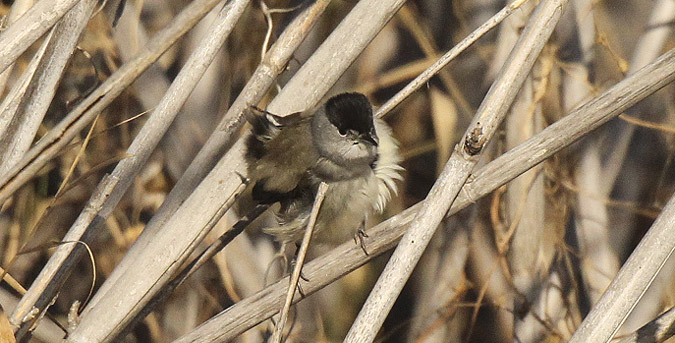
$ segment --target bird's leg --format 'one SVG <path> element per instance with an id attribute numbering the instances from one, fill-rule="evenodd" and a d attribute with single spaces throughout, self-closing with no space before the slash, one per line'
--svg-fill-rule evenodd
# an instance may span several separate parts
<path id="1" fill-rule="evenodd" d="M 285 253 L 285 249 L 282 244 L 282 246 L 279 251 L 274 255 L 272 259 L 268 265 L 264 275 L 264 284 L 266 287 L 269 283 L 271 273 L 274 267 L 275 262 L 279 260 L 280 275 L 285 275 L 288 271 L 289 262 L 287 254 Z"/>
<path id="2" fill-rule="evenodd" d="M 359 244 L 366 256 L 370 256 L 365 246 L 365 238 L 369 237 L 367 233 L 365 231 L 365 222 L 363 222 L 357 231 L 356 235 L 354 237 L 355 244 Z"/>
<path id="3" fill-rule="evenodd" d="M 297 259 L 297 256 L 299 252 L 300 247 L 296 242 L 296 249 L 293 261 L 293 265 Z M 301 279 L 307 282 L 311 281 L 303 275 L 301 270 L 300 277 Z M 291 270 L 293 269 L 292 267 Z"/>
<path id="4" fill-rule="evenodd" d="M 296 243 L 296 249 L 293 261 L 292 262 L 292 266 L 293 268 L 290 268 L 290 270 L 294 270 L 294 266 L 297 260 L 297 256 L 299 252 L 300 247 L 298 243 Z M 298 281 L 297 287 L 298 291 L 303 299 L 307 296 L 306 295 L 300 283 Z M 300 278 L 305 281 L 309 283 L 309 279 L 305 277 L 302 273 L 302 269 L 300 272 Z"/>

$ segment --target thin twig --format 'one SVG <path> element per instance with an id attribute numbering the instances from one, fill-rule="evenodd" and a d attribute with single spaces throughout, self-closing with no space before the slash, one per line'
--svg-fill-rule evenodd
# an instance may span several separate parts
<path id="1" fill-rule="evenodd" d="M 306 110 L 317 105 L 324 96 L 346 70 L 405 2 L 405 0 L 362 0 L 357 3 L 331 34 L 284 87 L 276 98 L 270 104 L 266 110 L 283 115 Z M 329 60 L 329 68 L 326 67 Z"/>
<path id="2" fill-rule="evenodd" d="M 409 4 L 399 11 L 398 16 L 413 36 L 423 52 L 428 57 L 438 58 L 438 48 L 428 32 L 427 28 L 423 24 L 419 22 L 417 17 Z M 468 119 L 473 114 L 473 110 L 456 82 L 448 69 L 441 69 L 438 73 L 439 77 L 457 105 L 461 110 L 461 114 Z"/>
<path id="3" fill-rule="evenodd" d="M 106 220 L 135 178 L 166 131 L 210 63 L 247 7 L 249 0 L 240 0 L 230 2 L 221 9 L 210 30 L 212 34 L 203 39 L 199 48 L 194 51 L 160 102 L 129 147 L 127 151 L 128 157 L 118 163 L 111 175 L 120 180 L 102 205 L 97 217 Z M 58 277 L 52 272 L 59 271 L 68 273 L 74 266 L 73 260 L 79 260 L 79 254 L 70 255 L 66 253 L 58 256 L 67 256 L 67 259 L 51 259 L 43 271 L 46 283 L 53 285 L 48 292 L 39 292 L 39 297 L 53 296 L 65 278 L 50 279 Z M 84 236 L 89 235 L 87 231 L 80 228 L 91 229 L 92 220 L 77 220 L 70 231 L 79 232 Z M 74 252 L 73 247 L 62 247 L 66 251 Z M 89 215 L 83 219 L 92 219 Z M 78 238 L 69 240 L 82 240 Z M 67 261 L 68 264 L 61 268 Z"/>
<path id="4" fill-rule="evenodd" d="M 570 343 L 591 342 L 609 342 L 655 278 L 662 267 L 675 249 L 675 242 L 672 238 L 675 234 L 675 196 L 673 196 L 655 222 L 631 254 L 598 302 L 584 320 L 570 340 Z"/>
<path id="5" fill-rule="evenodd" d="M 253 210 L 243 217 L 229 230 L 222 235 L 183 269 L 182 271 L 169 282 L 144 306 L 117 336 L 121 339 L 125 336 L 127 332 L 148 315 L 173 292 L 179 286 L 226 246 L 235 238 L 244 231 L 247 226 L 267 209 L 269 205 L 258 204 Z M 205 225 L 205 230 L 210 230 L 217 224 L 231 205 L 245 189 L 246 185 L 242 184 L 235 194 L 235 195 L 223 203 L 221 207 Z"/>
<path id="6" fill-rule="evenodd" d="M 310 215 L 309 221 L 306 228 L 300 248 L 295 261 L 295 265 L 291 275 L 289 286 L 281 312 L 280 318 L 276 325 L 270 342 L 275 343 L 281 343 L 285 324 L 288 319 L 288 315 L 296 292 L 308 249 L 322 202 L 323 202 L 328 186 L 325 182 L 321 182 L 318 189 Z"/>
<path id="7" fill-rule="evenodd" d="M 0 32 L 0 72 L 5 70 L 33 43 L 38 39 L 75 5 L 80 0 L 40 0 L 34 5 L 21 17 L 4 31 Z"/>
<path id="8" fill-rule="evenodd" d="M 376 116 L 381 118 L 385 115 L 405 99 L 418 89 L 424 85 L 435 75 L 462 52 L 506 18 L 515 10 L 529 0 L 517 0 L 505 7 L 475 30 L 446 53 L 431 66 L 407 85 L 393 97 L 388 100 L 387 102 L 377 109 Z"/>
<path id="9" fill-rule="evenodd" d="M 497 78 L 485 97 L 464 137 L 456 147 L 448 163 L 430 191 L 419 212 L 414 219 L 414 224 L 402 239 L 374 287 L 346 337 L 344 342 L 372 342 L 399 294 L 412 272 L 441 221 L 453 203 L 480 157 L 483 149 L 503 120 L 517 93 L 561 16 L 567 0 L 541 2 L 537 7 Z"/>
<path id="10" fill-rule="evenodd" d="M 162 288 L 204 236 L 204 224 L 222 204 L 222 199 L 229 197 L 242 181 L 233 177 L 235 173 L 246 174 L 243 156 L 244 145 L 241 139 L 220 160 L 196 189 L 182 189 L 183 194 L 166 200 L 164 211 L 173 207 L 171 211 L 156 215 L 146 227 L 144 234 L 134 245 L 122 262 L 99 290 L 91 301 L 88 324 L 83 320 L 78 329 L 89 339 L 98 339 L 107 334 L 107 329 L 98 330 L 103 326 L 122 326 Z M 275 113 L 284 114 L 292 113 L 296 108 L 306 109 L 309 104 L 316 104 L 356 58 L 359 53 L 386 23 L 402 4 L 403 0 L 365 0 L 359 2 L 351 12 L 286 86 L 268 108 Z M 111 313 L 99 314 L 109 302 L 116 302 L 121 323 L 110 319 Z M 213 132 L 219 136 L 236 129 L 240 118 L 230 118 L 225 122 L 224 131 Z M 207 168 L 188 178 L 194 188 L 199 181 L 199 177 L 211 169 Z M 129 309 L 121 309 L 119 302 L 120 296 L 126 298 Z M 130 281 L 138 291 L 132 294 L 125 291 Z M 363 27 L 366 35 L 353 35 L 355 27 Z M 270 73 L 269 66 L 262 66 L 268 78 Z M 331 68 L 326 68 L 326 59 L 331 60 Z M 239 104 L 242 111 L 251 104 Z M 210 166 L 214 161 L 203 161 Z M 163 259 L 155 258 L 160 252 Z M 190 167 L 184 174 L 190 174 Z M 161 227 L 162 234 L 156 234 Z M 271 64 L 276 67 L 277 60 Z M 315 5 L 325 4 L 318 1 Z M 90 334 L 84 334 L 88 329 Z"/>
<path id="11" fill-rule="evenodd" d="M 13 136 L 17 130 L 18 122 L 25 118 L 18 113 L 22 101 L 25 97 L 32 80 L 38 69 L 40 62 L 46 51 L 48 45 L 52 37 L 52 32 L 45 36 L 45 41 L 36 52 L 20 77 L 15 81 L 14 86 L 0 104 L 0 113 L 4 113 L 0 118 L 0 176 L 4 174 L 12 165 L 16 161 L 17 157 L 13 154 L 14 150 L 12 145 L 15 140 Z M 20 134 L 17 138 L 21 138 Z"/>
<path id="12" fill-rule="evenodd" d="M 136 242 L 127 252 L 126 256 L 120 263 L 117 270 L 110 275 L 97 294 L 104 294 L 121 273 L 117 271 L 126 270 L 128 264 L 136 264 L 139 254 L 144 253 L 147 245 L 154 241 L 158 232 L 189 196 L 208 172 L 213 169 L 215 164 L 244 124 L 243 113 L 250 105 L 259 102 L 276 78 L 282 71 L 295 50 L 306 36 L 331 0 L 319 0 L 297 17 L 288 27 L 266 55 L 265 61 L 258 67 L 244 89 L 231 106 L 221 122 L 174 187 Z M 219 175 L 235 175 L 232 170 L 245 174 L 245 170 L 237 170 L 231 167 L 229 174 L 225 172 Z M 220 185 L 220 177 L 216 182 Z M 93 301 L 97 302 L 96 295 Z M 244 162 L 240 161 L 230 165 Z"/>
<path id="13" fill-rule="evenodd" d="M 49 343 L 60 343 L 65 335 L 65 331 L 58 323 L 48 316 L 34 328 L 33 337 L 42 342 Z M 19 300 L 14 294 L 4 288 L 0 289 L 0 302 L 5 311 L 9 312 L 13 311 Z"/>
<path id="14" fill-rule="evenodd" d="M 482 168 L 475 172 L 470 181 L 465 186 L 448 214 L 453 214 L 473 203 L 574 142 L 616 116 L 629 107 L 671 82 L 675 79 L 675 48 L 657 60 L 576 109 L 560 120 Z M 421 207 L 421 202 L 369 230 L 369 255 L 365 256 L 360 247 L 348 242 L 334 249 L 330 252 L 310 262 L 302 271 L 310 281 L 303 285 L 304 294 L 309 295 L 364 264 L 374 257 L 392 248 L 407 229 L 413 218 Z M 278 305 L 287 289 L 288 279 L 283 279 L 220 313 L 191 332 L 178 339 L 174 343 L 198 342 L 203 343 L 230 341 L 242 332 L 265 320 L 278 312 Z"/>
<path id="15" fill-rule="evenodd" d="M 261 50 L 261 63 L 264 61 L 266 52 L 267 52 L 274 28 L 272 14 L 279 13 L 286 13 L 291 12 L 300 8 L 300 5 L 291 8 L 285 9 L 275 9 L 277 8 L 270 9 L 267 5 L 264 0 L 259 0 L 260 5 L 264 16 L 267 23 L 267 29 L 266 33 Z"/>
<path id="16" fill-rule="evenodd" d="M 229 230 L 222 235 L 203 252 L 191 264 L 188 268 L 184 268 L 188 271 L 183 279 L 187 278 L 230 243 L 233 239 L 243 232 L 246 227 L 254 220 L 260 216 L 270 205 L 259 204 L 249 213 L 240 219 L 231 230 Z M 220 215 L 214 216 L 207 226 L 212 227 L 217 223 L 225 212 L 220 210 Z M 240 192 L 244 190 L 245 185 L 241 185 Z"/>
<path id="17" fill-rule="evenodd" d="M 93 194 L 87 206 L 69 230 L 64 239 L 70 241 L 86 241 L 89 229 L 103 223 L 128 187 L 130 182 L 134 179 L 132 174 L 139 171 L 143 156 L 149 155 L 155 147 L 150 144 L 146 147 L 146 152 L 138 148 L 139 142 L 129 148 L 129 156 L 118 165 L 110 178 L 103 178 L 98 187 L 108 189 L 106 185 L 111 185 L 110 180 L 115 180 L 112 184 L 111 189 L 103 194 Z M 41 310 L 49 303 L 84 252 L 72 245 L 65 245 L 58 248 L 38 277 L 20 303 L 11 317 L 11 322 L 24 328 L 28 327 L 22 322 L 27 313 L 35 308 Z M 152 135 L 146 131 L 158 130 L 157 125 L 145 126 L 145 133 L 139 135 L 145 144 Z M 131 167 L 127 166 L 132 162 L 137 162 Z M 155 140 L 159 140 L 161 136 L 161 131 L 160 133 Z M 150 119 L 146 124 L 153 124 Z M 121 173 L 120 169 L 126 171 Z"/>
<path id="18" fill-rule="evenodd" d="M 54 196 L 49 203 L 48 207 L 41 213 L 38 220 L 28 229 L 27 237 L 32 237 L 35 232 L 42 224 L 47 215 L 55 205 L 57 201 L 62 194 L 74 172 L 88 145 L 99 117 L 97 116 L 91 126 L 79 150 L 71 164 L 59 188 Z M 34 323 L 30 323 L 30 325 L 25 325 L 23 330 L 17 330 L 15 335 L 18 341 L 21 342 L 27 341 L 30 337 L 30 330 L 26 328 L 32 327 Z M 19 255 L 23 253 L 30 239 L 26 239 L 19 250 L 19 254 L 13 256 L 9 263 L 9 267 L 11 267 Z M 44 316 L 44 312 L 38 312 L 36 318 L 38 319 Z M 31 312 L 35 313 L 35 309 L 31 309 Z M 47 306 L 53 303 L 52 299 Z"/>
<path id="19" fill-rule="evenodd" d="M 641 36 L 635 49 L 628 72 L 629 74 L 653 61 L 663 49 L 666 44 L 668 37 L 671 37 L 673 30 L 673 25 L 664 25 L 651 29 L 649 27 L 655 25 L 671 22 L 675 19 L 675 1 L 671 0 L 660 0 L 655 2 L 649 19 L 645 27 L 645 31 Z M 628 125 L 623 127 L 619 133 L 612 131 L 611 136 L 616 137 L 616 143 L 612 148 L 612 153 L 604 167 L 602 187 L 604 194 L 609 194 L 613 189 L 624 161 L 627 157 L 628 151 L 635 129 L 635 125 Z"/>
<path id="20" fill-rule="evenodd" d="M 8 26 L 12 24 L 26 12 L 33 4 L 33 0 L 18 0 L 13 2 L 7 15 L 4 20 L 0 20 L 0 31 L 3 31 Z M 12 72 L 14 64 L 10 64 L 4 71 L 0 73 L 0 94 L 3 94 L 8 80 Z"/>
<path id="21" fill-rule="evenodd" d="M 0 131 L 0 176 L 7 171 L 22 158 L 34 140 L 38 129 L 56 92 L 58 83 L 82 32 L 88 22 L 96 2 L 95 0 L 84 0 L 74 6 L 54 28 L 46 40 L 44 54 L 37 54 L 32 58 L 40 60 L 34 72 L 36 73 L 28 78 L 29 82 L 26 86 L 25 94 L 16 103 L 11 110 L 4 108 L 0 111 L 3 115 L 1 121 L 12 120 L 4 134 Z M 11 98 L 9 95 L 3 105 Z M 27 70 L 24 74 L 28 76 Z M 22 75 L 22 79 L 26 76 Z"/>
<path id="22" fill-rule="evenodd" d="M 13 193 L 27 182 L 46 164 L 53 158 L 85 127 L 89 124 L 98 113 L 106 107 L 150 65 L 155 61 L 179 38 L 195 25 L 197 21 L 212 9 L 221 0 L 197 0 L 192 2 L 165 28 L 156 35 L 133 60 L 122 66 L 88 96 L 79 103 L 70 113 L 35 144 L 20 161 L 15 164 L 8 172 L 0 175 L 0 203 L 5 202 Z"/>
<path id="23" fill-rule="evenodd" d="M 30 333 L 29 329 L 34 326 L 34 321 L 40 317 L 35 314 L 43 311 L 34 306 L 27 306 L 27 295 L 35 293 L 29 293 L 31 289 L 40 288 L 42 285 L 34 281 L 29 290 L 23 297 L 12 313 L 11 321 L 19 328 L 16 333 L 17 338 Z M 87 216 L 94 220 L 98 211 L 119 181 L 117 178 L 106 175 L 91 196 L 91 200 L 80 216 Z M 85 251 L 75 244 L 65 244 L 68 246 L 83 254 Z M 46 303 L 42 305 L 42 309 L 46 309 L 48 305 L 52 303 L 52 298 L 45 299 Z M 62 249 L 57 249 L 53 255 L 56 260 L 62 252 Z M 77 241 L 70 239 L 69 235 L 65 235 L 64 241 Z M 47 272 L 44 268 L 41 273 Z M 82 237 L 81 234 L 75 238 Z M 23 310 L 21 306 L 26 306 Z"/>
<path id="24" fill-rule="evenodd" d="M 621 264 L 618 252 L 623 249 L 618 247 L 632 244 L 626 239 L 622 245 L 615 236 L 616 227 L 612 226 L 609 217 L 609 212 L 604 203 L 579 193 L 576 229 L 582 256 L 581 268 L 586 291 L 592 303 L 596 303 L 617 273 Z M 619 174 L 623 167 L 636 126 L 623 124 L 604 132 L 605 137 L 597 137 L 595 141 L 587 145 L 577 172 L 578 184 L 582 189 L 598 195 L 602 198 L 609 198 Z M 646 31 L 641 35 L 631 60 L 629 74 L 654 60 L 663 49 L 667 38 L 672 30 L 672 26 L 666 26 L 658 29 Z M 647 26 L 667 22 L 675 18 L 675 1 L 671 0 L 655 1 Z M 592 2 L 588 1 L 583 5 L 577 0 L 577 21 L 580 28 L 587 26 L 590 20 L 584 18 L 582 25 L 579 12 L 585 17 L 592 16 Z M 602 141 L 612 141 L 609 157 L 603 161 Z M 594 43 L 596 31 L 585 32 L 589 37 L 580 36 L 582 42 Z M 578 82 L 571 81 L 577 83 L 576 87 L 568 87 L 567 93 L 589 89 Z M 655 314 L 660 308 L 655 300 L 652 307 Z M 584 56 L 584 62 L 592 61 L 592 56 Z M 592 54 L 590 47 L 584 47 L 585 52 Z M 658 292 L 658 287 L 652 287 L 652 291 Z M 590 31 L 593 27 L 586 27 Z M 635 112 L 635 108 L 630 111 Z"/>

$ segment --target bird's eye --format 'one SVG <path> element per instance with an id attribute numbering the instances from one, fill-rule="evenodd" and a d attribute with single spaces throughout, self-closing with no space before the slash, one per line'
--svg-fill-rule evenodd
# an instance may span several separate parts
<path id="1" fill-rule="evenodd" d="M 345 136 L 347 135 L 347 130 L 342 128 L 339 128 L 338 130 L 340 135 L 344 137 Z"/>

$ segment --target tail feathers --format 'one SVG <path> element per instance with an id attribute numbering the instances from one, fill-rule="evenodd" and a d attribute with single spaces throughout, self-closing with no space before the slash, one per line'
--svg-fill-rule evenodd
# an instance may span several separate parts
<path id="1" fill-rule="evenodd" d="M 252 126 L 254 135 L 261 141 L 268 141 L 278 134 L 282 125 L 279 119 L 280 117 L 251 105 L 245 113 L 246 119 Z"/>
<path id="2" fill-rule="evenodd" d="M 260 141 L 268 141 L 275 137 L 283 128 L 283 127 L 295 124 L 303 119 L 302 113 L 298 112 L 283 116 L 280 116 L 254 106 L 250 106 L 249 108 L 245 113 L 246 120 L 252 125 L 254 134 Z"/>
<path id="3" fill-rule="evenodd" d="M 272 227 L 268 227 L 263 229 L 264 232 L 273 236 L 278 242 L 287 244 L 301 241 L 303 237 L 309 218 L 309 211 L 301 213 L 298 217 L 285 223 L 281 218 L 277 217 L 279 225 Z"/>

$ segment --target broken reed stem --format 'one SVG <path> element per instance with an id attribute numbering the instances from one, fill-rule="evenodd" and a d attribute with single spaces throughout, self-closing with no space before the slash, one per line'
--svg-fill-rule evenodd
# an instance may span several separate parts
<path id="1" fill-rule="evenodd" d="M 4 31 L 0 33 L 0 73 L 6 69 L 24 52 L 62 17 L 80 0 L 40 0 L 34 5 L 15 22 Z"/>
<path id="2" fill-rule="evenodd" d="M 17 0 L 12 3 L 8 13 L 5 18 L 5 27 L 11 25 L 23 15 L 33 4 L 33 0 Z M 4 94 L 5 89 L 8 80 L 11 75 L 14 68 L 14 62 L 7 67 L 4 71 L 0 72 L 0 94 Z"/>
<path id="3" fill-rule="evenodd" d="M 229 230 L 223 234 L 180 272 L 160 290 L 153 297 L 128 323 L 122 331 L 117 336 L 119 337 L 115 341 L 123 339 L 130 329 L 134 328 L 138 322 L 143 320 L 179 286 L 202 266 L 225 247 L 244 230 L 247 226 L 267 209 L 270 205 L 259 204 L 253 210 L 243 217 Z M 209 231 L 213 228 L 246 188 L 246 184 L 242 184 L 232 197 L 225 201 L 205 226 L 204 230 Z"/>
<path id="4" fill-rule="evenodd" d="M 290 282 L 284 303 L 281 312 L 280 318 L 275 328 L 271 341 L 273 343 L 281 343 L 285 324 L 288 318 L 288 316 L 299 281 L 311 238 L 313 234 L 315 224 L 319 213 L 320 207 L 324 199 L 328 187 L 325 182 L 321 182 L 318 189 L 312 209 L 307 227 L 304 234 L 301 246 L 296 258 L 294 268 L 291 275 Z"/>
<path id="5" fill-rule="evenodd" d="M 444 67 L 455 58 L 493 28 L 499 24 L 514 11 L 529 0 L 516 0 L 498 12 L 461 41 L 441 57 L 431 66 L 418 76 L 384 104 L 377 109 L 375 116 L 382 117 L 389 112 L 400 103 L 414 92 L 424 85 Z"/>
<path id="6" fill-rule="evenodd" d="M 44 47 L 40 53 L 34 54 L 31 63 L 38 62 L 36 68 L 29 68 L 23 73 L 19 80 L 26 80 L 17 82 L 11 92 L 2 103 L 0 111 L 0 172 L 1 176 L 17 163 L 29 149 L 35 137 L 55 94 L 61 77 L 82 33 L 88 22 L 98 1 L 93 0 L 82 0 L 67 13 L 54 27 L 45 40 Z M 25 81 L 21 94 L 13 94 Z M 2 121 L 10 121 L 4 126 Z M 31 69 L 35 72 L 28 73 Z M 8 107 L 3 107 L 7 103 Z"/>
<path id="7" fill-rule="evenodd" d="M 468 206 L 571 144 L 621 113 L 631 106 L 675 80 L 675 49 L 670 50 L 655 61 L 574 110 L 550 126 L 475 172 L 465 186 L 450 210 L 451 215 Z M 303 286 L 306 295 L 310 295 L 341 277 L 361 266 L 376 256 L 392 248 L 405 231 L 422 204 L 420 203 L 381 223 L 369 230 L 369 255 L 365 256 L 360 247 L 348 242 L 308 263 L 303 273 L 310 281 Z M 178 339 L 173 343 L 185 343 L 189 342 L 210 343 L 230 341 L 243 332 L 276 314 L 288 282 L 285 278 L 226 309 L 187 334 Z"/>
<path id="8" fill-rule="evenodd" d="M 149 157 L 208 66 L 213 59 L 248 4 L 248 0 L 238 0 L 230 3 L 222 9 L 218 16 L 218 25 L 212 27 L 213 34 L 202 41 L 201 46 L 194 51 L 160 102 L 127 150 L 128 157 L 120 161 L 110 175 L 118 181 L 113 190 L 107 197 L 94 218 L 86 212 L 82 212 L 65 236 L 64 240 L 73 241 L 85 240 L 98 225 L 107 219 L 127 190 Z M 23 297 L 12 318 L 12 322 L 27 329 L 27 322 L 21 322 L 25 312 L 35 309 L 44 310 L 61 286 L 82 254 L 81 249 L 75 250 L 75 246 L 60 246 L 44 268 L 30 289 L 30 293 Z M 90 204 L 99 200 L 95 198 L 91 198 Z"/>
<path id="9" fill-rule="evenodd" d="M 184 34 L 188 31 L 221 0 L 196 0 L 188 5 L 176 16 L 172 22 L 153 37 L 136 56 L 133 60 L 123 65 L 84 99 L 30 149 L 21 160 L 16 163 L 8 172 L 0 175 L 0 204 L 4 203 L 17 190 L 33 178 L 35 174 L 66 147 L 78 133 L 88 125 L 98 113 L 108 106 L 115 99 L 149 66 L 153 63 L 172 45 Z"/>
<path id="10" fill-rule="evenodd" d="M 675 242 L 672 238 L 675 234 L 675 196 L 672 196 L 658 218 L 621 268 L 618 274 L 586 317 L 570 340 L 569 343 L 592 342 L 610 342 L 621 325 L 626 319 L 652 282 L 667 260 L 675 249 Z"/>
<path id="11" fill-rule="evenodd" d="M 146 231 L 152 229 L 154 234 L 151 239 L 141 238 L 134 244 L 133 255 L 131 249 L 92 299 L 87 316 L 91 318 L 81 322 L 77 330 L 81 330 L 81 337 L 89 337 L 89 342 L 105 335 L 105 339 L 113 339 L 110 332 L 119 330 L 168 282 L 206 234 L 203 230 L 205 223 L 222 204 L 222 199 L 231 195 L 242 181 L 234 177 L 237 173 L 246 176 L 245 163 L 243 157 L 244 144 L 240 139 L 217 163 L 214 168 L 206 168 L 207 174 L 203 180 L 192 180 L 196 188 L 181 190 L 187 193 L 164 201 L 175 208 L 161 217 L 154 216 L 146 227 Z M 289 82 L 268 108 L 276 113 L 292 113 L 295 107 L 306 109 L 306 103 L 318 103 L 328 90 L 340 77 L 404 2 L 403 0 L 362 0 L 357 3 L 352 10 Z M 120 321 L 111 319 L 111 313 L 105 309 L 115 305 Z M 130 286 L 138 291 L 131 294 L 127 291 Z M 326 68 L 326 60 L 331 60 L 331 68 Z M 122 297 L 126 303 L 119 304 Z M 161 229 L 161 235 L 156 233 Z"/>
<path id="12" fill-rule="evenodd" d="M 143 233 L 127 253 L 129 257 L 120 262 L 123 267 L 126 262 L 134 263 L 134 256 L 140 253 L 141 247 L 150 242 L 169 218 L 185 201 L 214 166 L 235 138 L 245 122 L 243 114 L 252 104 L 257 104 L 263 97 L 283 70 L 297 48 L 310 31 L 330 2 L 330 0 L 318 0 L 312 6 L 301 13 L 291 22 L 265 56 L 264 60 L 256 69 L 244 88 L 227 111 L 223 118 L 197 155 L 190 164 L 146 227 Z M 104 284 L 102 289 L 108 286 Z"/>
<path id="13" fill-rule="evenodd" d="M 358 315 L 347 335 L 344 342 L 372 342 L 440 223 L 455 200 L 479 159 L 485 146 L 503 120 L 514 99 L 561 16 L 567 0 L 541 2 L 532 15 L 502 69 L 484 99 L 461 141 L 455 148 L 443 171 L 433 186 L 414 220 L 414 224 L 401 240 Z"/>

